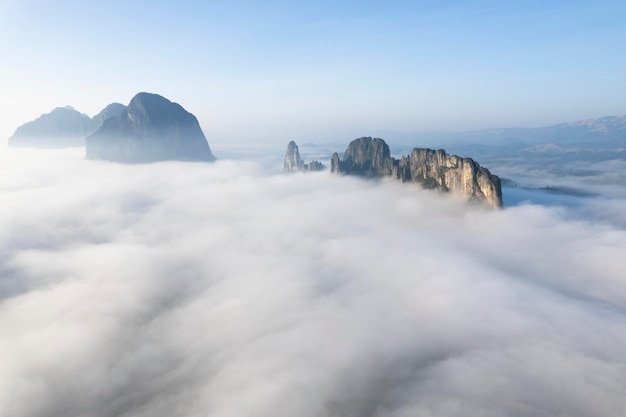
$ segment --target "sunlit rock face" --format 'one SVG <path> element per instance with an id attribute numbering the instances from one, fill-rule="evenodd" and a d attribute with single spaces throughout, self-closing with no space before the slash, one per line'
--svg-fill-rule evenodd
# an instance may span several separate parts
<path id="1" fill-rule="evenodd" d="M 288 145 L 287 150 L 285 157 L 284 164 L 284 173 L 290 173 L 304 171 L 320 171 L 325 169 L 325 167 L 321 162 L 317 161 L 312 161 L 308 163 L 304 163 L 301 158 L 297 144 L 293 141 L 290 141 Z"/>
<path id="2" fill-rule="evenodd" d="M 502 196 L 500 179 L 470 158 L 464 158 L 454 155 L 449 155 L 443 150 L 436 150 L 420 148 L 415 148 L 410 155 L 404 156 L 398 160 L 391 157 L 389 147 L 381 138 L 362 137 L 351 142 L 341 161 L 337 153 L 333 154 L 331 161 L 331 172 L 372 177 L 390 176 L 402 182 L 410 182 L 417 183 L 427 189 L 434 189 L 459 195 L 470 201 L 483 203 L 494 208 L 502 208 Z"/>
<path id="3" fill-rule="evenodd" d="M 215 159 L 195 116 L 187 111 L 181 106 L 157 94 L 139 93 L 130 102 L 127 108 L 117 116 L 107 119 L 97 131 L 86 139 L 86 158 L 91 159 L 101 159 L 119 162 L 132 163 L 152 162 L 166 160 L 201 161 L 214 161 Z"/>
<path id="4" fill-rule="evenodd" d="M 93 123 L 91 118 L 85 114 L 81 113 L 70 106 L 58 107 L 49 113 L 44 114 L 35 120 L 24 124 L 18 127 L 13 135 L 9 138 L 8 145 L 14 147 L 29 147 L 60 148 L 76 146 L 83 146 L 85 137 L 93 132 Z"/>
<path id="5" fill-rule="evenodd" d="M 394 160 L 393 176 L 403 182 L 417 182 L 425 188 L 436 189 L 461 195 L 472 201 L 485 203 L 495 208 L 502 207 L 502 199 L 501 186 L 499 178 L 470 158 L 464 158 L 454 155 L 449 155 L 443 150 L 436 150 L 420 148 L 415 148 L 409 156 L 402 157 L 399 161 Z"/>

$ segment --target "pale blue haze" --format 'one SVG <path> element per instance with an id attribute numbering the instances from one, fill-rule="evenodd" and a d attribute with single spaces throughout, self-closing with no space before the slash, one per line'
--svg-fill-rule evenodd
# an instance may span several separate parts
<path id="1" fill-rule="evenodd" d="M 339 140 L 390 131 L 468 130 L 493 127 L 534 126 L 626 113 L 626 3 L 622 1 L 527 1 L 523 2 L 349 1 L 344 2 L 244 1 L 111 1 L 107 2 L 0 0 L 1 133 L 5 140 L 17 126 L 57 106 L 70 104 L 91 116 L 111 101 L 127 102 L 138 91 L 156 92 L 178 102 L 197 115 L 210 141 L 285 141 L 289 138 L 311 140 Z"/>

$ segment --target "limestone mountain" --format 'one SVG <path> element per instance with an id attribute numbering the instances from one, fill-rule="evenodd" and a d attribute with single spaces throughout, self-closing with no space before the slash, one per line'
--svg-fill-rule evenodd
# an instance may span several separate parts
<path id="1" fill-rule="evenodd" d="M 140 163 L 167 160 L 200 161 L 215 161 L 212 152 L 195 116 L 185 110 L 182 106 L 156 94 L 142 92 L 134 96 L 127 107 L 118 115 L 107 119 L 98 130 L 86 139 L 86 158 L 91 159 L 101 159 L 129 163 Z"/>
<path id="2" fill-rule="evenodd" d="M 483 203 L 495 208 L 502 207 L 502 196 L 500 179 L 470 158 L 464 158 L 454 155 L 449 155 L 443 150 L 436 150 L 421 148 L 414 148 L 410 155 L 397 159 L 391 157 L 388 145 L 381 138 L 362 137 L 351 142 L 340 161 L 338 154 L 334 153 L 331 160 L 331 172 L 336 173 L 374 177 L 389 176 L 403 182 L 411 182 L 420 184 L 423 188 L 434 189 L 444 192 L 460 195 L 468 200 Z"/>
<path id="3" fill-rule="evenodd" d="M 300 156 L 299 149 L 297 145 L 294 141 L 290 141 L 288 145 L 287 150 L 285 157 L 284 164 L 284 172 L 316 171 L 320 171 L 326 168 L 321 162 L 317 161 L 313 161 L 309 163 L 304 163 Z"/>
<path id="4" fill-rule="evenodd" d="M 85 138 L 96 131 L 106 119 L 119 114 L 127 107 L 119 103 L 111 103 L 100 112 L 92 118 L 76 110 L 70 106 L 56 108 L 51 112 L 43 115 L 38 118 L 19 127 L 9 140 L 8 145 L 14 147 L 25 147 L 58 148 L 84 146 Z"/>
<path id="5" fill-rule="evenodd" d="M 377 138 L 363 137 L 354 140 L 350 143 L 344 154 L 342 162 L 336 153 L 332 155 L 331 164 L 331 172 L 341 173 L 371 177 L 385 176 L 392 175 L 394 161 L 390 154 L 390 149 L 384 140 Z"/>
<path id="6" fill-rule="evenodd" d="M 89 133 L 91 134 L 101 127 L 105 120 L 119 115 L 126 110 L 126 106 L 120 103 L 111 103 L 105 107 L 105 108 L 92 118 L 93 131 Z"/>
<path id="7" fill-rule="evenodd" d="M 84 146 L 84 138 L 88 135 L 93 132 L 93 124 L 91 118 L 85 114 L 79 112 L 70 106 L 64 107 L 57 107 L 49 113 L 44 114 L 35 120 L 24 124 L 18 127 L 13 135 L 9 138 L 8 145 L 14 147 L 39 147 L 50 148 L 80 146 Z"/>

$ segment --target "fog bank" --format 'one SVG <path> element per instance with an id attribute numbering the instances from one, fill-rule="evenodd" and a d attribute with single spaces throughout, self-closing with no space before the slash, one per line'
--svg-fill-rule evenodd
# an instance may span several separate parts
<path id="1" fill-rule="evenodd" d="M 626 411 L 626 231 L 618 221 L 621 211 L 607 209 L 610 222 L 591 209 L 587 218 L 562 207 L 523 205 L 496 212 L 468 206 L 455 199 L 394 182 L 371 182 L 321 173 L 283 176 L 256 162 L 223 160 L 213 164 L 168 162 L 133 166 L 83 160 L 81 150 L 59 151 L 2 150 L 0 158 L 0 415 L 20 417 L 94 416 L 379 416 L 623 416 Z M 623 200 L 615 197 L 613 207 L 624 207 Z"/>

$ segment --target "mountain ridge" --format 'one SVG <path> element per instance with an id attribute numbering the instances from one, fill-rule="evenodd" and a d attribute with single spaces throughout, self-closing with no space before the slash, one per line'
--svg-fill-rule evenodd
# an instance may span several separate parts
<path id="1" fill-rule="evenodd" d="M 626 114 L 616 116 L 605 116 L 593 119 L 585 119 L 537 127 L 512 127 L 490 128 L 455 132 L 433 131 L 428 132 L 420 131 L 406 133 L 394 132 L 382 132 L 395 142 L 404 143 L 413 143 L 420 141 L 433 146 L 438 143 L 445 143 L 465 142 L 486 145 L 493 145 L 524 144 L 529 146 L 547 144 L 583 146 L 596 146 L 608 149 L 622 146 L 626 146 Z"/>
<path id="2" fill-rule="evenodd" d="M 331 173 L 349 175 L 354 175 L 372 178 L 381 177 L 390 177 L 400 182 L 419 184 L 422 188 L 436 190 L 461 196 L 469 201 L 488 205 L 493 208 L 501 208 L 503 204 L 502 198 L 501 183 L 499 178 L 470 158 L 451 155 L 442 149 L 414 148 L 409 155 L 403 156 L 399 159 L 393 158 L 388 145 L 382 138 L 362 137 L 351 141 L 342 158 L 335 151 L 331 158 Z"/>
<path id="3" fill-rule="evenodd" d="M 79 147 L 84 146 L 84 139 L 98 129 L 106 119 L 119 114 L 126 106 L 119 103 L 111 103 L 92 118 L 69 105 L 55 108 L 48 113 L 43 114 L 36 119 L 19 126 L 7 142 L 10 147 L 29 147 L 52 148 Z"/>

